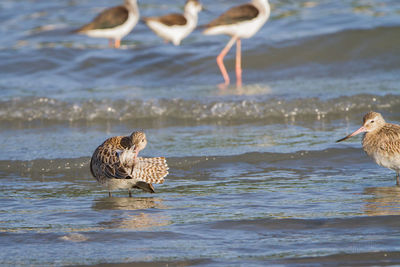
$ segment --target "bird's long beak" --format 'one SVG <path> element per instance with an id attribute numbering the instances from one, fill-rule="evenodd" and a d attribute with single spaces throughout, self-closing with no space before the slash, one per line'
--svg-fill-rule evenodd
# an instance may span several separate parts
<path id="1" fill-rule="evenodd" d="M 134 152 L 133 150 L 134 154 L 133 156 L 135 161 L 136 161 L 137 157 L 139 152 L 137 147 L 138 146 L 134 145 Z"/>
<path id="2" fill-rule="evenodd" d="M 367 131 L 365 127 L 363 126 L 359 128 L 359 129 L 343 138 L 336 141 L 336 142 L 340 142 L 345 140 L 360 133 L 365 132 Z"/>

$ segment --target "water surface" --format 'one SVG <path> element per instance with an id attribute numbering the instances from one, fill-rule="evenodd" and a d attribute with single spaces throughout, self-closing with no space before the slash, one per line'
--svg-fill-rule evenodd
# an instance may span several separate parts
<path id="1" fill-rule="evenodd" d="M 359 136 L 337 145 L 336 140 L 360 127 L 363 114 L 371 110 L 380 111 L 389 122 L 400 122 L 400 37 L 400 5 L 398 1 L 272 1 L 271 18 L 255 37 L 243 41 L 244 87 L 219 90 L 216 85 L 223 81 L 214 60 L 229 38 L 222 36 L 203 36 L 198 29 L 178 47 L 165 44 L 141 23 L 122 42 L 122 50 L 108 49 L 106 40 L 74 35 L 69 31 L 89 21 L 103 8 L 121 3 L 117 1 L 17 1 L 5 0 L 0 3 L 0 179 L 0 265 L 38 266 L 132 264 L 140 266 L 180 265 L 184 266 L 337 265 L 398 265 L 400 261 L 400 190 L 395 185 L 395 173 L 372 162 L 362 151 Z M 133 199 L 126 192 L 115 192 L 112 198 L 91 177 L 88 166 L 92 152 L 107 137 L 131 133 L 135 129 L 145 129 L 149 142 L 141 156 L 166 156 L 171 171 L 164 184 L 156 186 L 156 195 L 136 191 Z M 143 16 L 180 12 L 182 2 L 138 1 Z M 199 23 L 205 24 L 229 7 L 242 1 L 203 1 L 209 11 L 200 14 Z M 234 51 L 224 60 L 234 82 Z"/>

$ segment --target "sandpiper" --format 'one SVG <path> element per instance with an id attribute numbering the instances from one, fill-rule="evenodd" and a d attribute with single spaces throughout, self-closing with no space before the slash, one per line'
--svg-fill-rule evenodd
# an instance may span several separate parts
<path id="1" fill-rule="evenodd" d="M 224 58 L 236 41 L 236 74 L 237 82 L 236 80 L 237 87 L 241 87 L 242 83 L 241 54 L 241 38 L 250 38 L 263 26 L 270 16 L 270 6 L 268 0 L 253 0 L 252 2 L 238 6 L 233 7 L 208 24 L 203 33 L 207 35 L 217 35 L 224 34 L 232 37 L 225 47 L 217 57 L 217 63 L 222 74 L 225 82 L 219 86 L 222 88 L 226 88 L 230 83 L 230 79 L 223 62 Z"/>
<path id="2" fill-rule="evenodd" d="M 376 112 L 368 112 L 363 118 L 363 126 L 354 132 L 335 142 L 340 142 L 345 140 L 360 133 L 365 133 L 362 142 L 364 151 L 379 165 L 390 169 L 396 171 L 396 182 L 397 186 L 400 186 L 399 180 L 400 166 L 400 125 L 388 123 L 387 124 L 381 114 Z"/>
<path id="3" fill-rule="evenodd" d="M 134 28 L 137 23 L 139 19 L 139 11 L 136 0 L 125 0 L 123 5 L 114 7 L 107 9 L 102 12 L 91 22 L 83 26 L 75 31 L 76 33 L 85 34 L 91 37 L 100 38 L 109 38 L 109 46 L 112 47 L 119 48 L 121 39 L 125 36 Z"/>
<path id="4" fill-rule="evenodd" d="M 146 135 L 142 131 L 137 131 L 128 136 L 118 136 L 109 138 L 102 143 L 95 151 L 92 156 L 90 164 L 90 171 L 97 181 L 102 185 L 108 188 L 110 197 L 112 196 L 111 191 L 117 189 L 127 189 L 131 198 L 131 188 L 141 189 L 147 192 L 155 193 L 152 183 L 160 184 L 164 182 L 164 178 L 168 173 L 168 167 L 164 157 L 148 158 L 138 157 L 138 153 L 147 145 Z"/>
<path id="5" fill-rule="evenodd" d="M 181 41 L 193 31 L 197 25 L 198 18 L 198 14 L 202 9 L 202 5 L 196 0 L 187 0 L 185 5 L 183 14 L 177 14 L 175 13 L 157 17 L 146 17 L 142 19 L 147 25 L 153 31 L 167 42 L 171 42 L 176 46 L 180 45 Z"/>

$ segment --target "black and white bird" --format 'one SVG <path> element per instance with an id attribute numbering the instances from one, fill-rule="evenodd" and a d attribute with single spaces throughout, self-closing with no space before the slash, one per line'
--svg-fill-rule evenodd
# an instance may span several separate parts
<path id="1" fill-rule="evenodd" d="M 142 19 L 152 31 L 162 38 L 167 42 L 171 42 L 176 46 L 180 45 L 181 41 L 186 37 L 196 28 L 198 20 L 198 14 L 202 9 L 202 5 L 196 0 L 187 0 L 185 5 L 183 14 L 174 13 L 166 15 L 155 17 L 146 17 Z"/>
<path id="2" fill-rule="evenodd" d="M 109 8 L 100 13 L 93 21 L 83 26 L 75 31 L 75 32 L 80 34 L 84 34 L 91 37 L 100 38 L 105 38 L 109 39 L 109 46 L 112 47 L 119 48 L 121 39 L 131 32 L 136 25 L 139 20 L 140 15 L 136 0 L 125 0 L 123 5 Z"/>
<path id="3" fill-rule="evenodd" d="M 224 57 L 229 51 L 235 42 L 237 47 L 236 58 L 236 69 L 237 87 L 241 87 L 242 83 L 241 52 L 241 38 L 249 38 L 256 34 L 269 18 L 270 14 L 270 6 L 268 0 L 254 0 L 249 3 L 233 7 L 205 26 L 206 28 L 203 33 L 206 35 L 227 35 L 231 36 L 231 39 L 222 51 L 217 58 L 217 63 L 224 79 L 224 84 L 220 84 L 220 88 L 226 88 L 230 83 L 230 79 L 223 62 Z"/>

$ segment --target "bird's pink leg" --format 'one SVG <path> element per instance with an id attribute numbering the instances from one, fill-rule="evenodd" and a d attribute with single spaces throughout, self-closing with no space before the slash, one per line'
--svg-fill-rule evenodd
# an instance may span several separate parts
<path id="1" fill-rule="evenodd" d="M 236 77 L 237 79 L 236 84 L 238 88 L 241 88 L 242 84 L 242 76 L 241 59 L 241 40 L 238 38 L 236 42 Z"/>
<path id="2" fill-rule="evenodd" d="M 217 63 L 224 79 L 224 84 L 220 84 L 219 87 L 222 89 L 226 88 L 229 84 L 230 83 L 230 79 L 225 67 L 223 61 L 224 58 L 231 48 L 235 42 L 236 41 L 236 37 L 233 37 L 227 44 L 225 47 L 217 57 Z"/>
<path id="3" fill-rule="evenodd" d="M 110 48 L 114 48 L 114 40 L 110 38 L 109 41 L 109 46 Z"/>
<path id="4" fill-rule="evenodd" d="M 114 47 L 116 48 L 120 48 L 120 39 L 115 39 L 115 43 Z"/>

